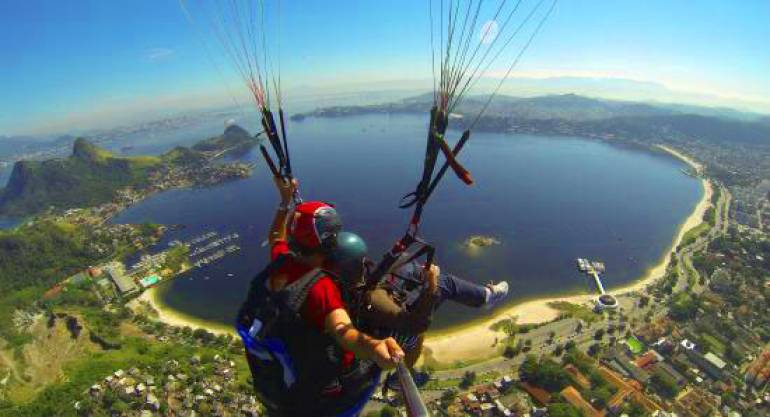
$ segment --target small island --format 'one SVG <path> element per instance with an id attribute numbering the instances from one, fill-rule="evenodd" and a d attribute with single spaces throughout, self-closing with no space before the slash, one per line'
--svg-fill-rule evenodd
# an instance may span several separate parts
<path id="1" fill-rule="evenodd" d="M 465 240 L 464 245 L 465 247 L 470 249 L 483 248 L 495 245 L 500 245 L 501 241 L 491 236 L 477 235 L 473 235 Z"/>

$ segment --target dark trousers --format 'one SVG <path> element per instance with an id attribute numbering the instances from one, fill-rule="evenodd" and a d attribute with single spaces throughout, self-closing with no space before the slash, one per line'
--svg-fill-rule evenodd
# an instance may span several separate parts
<path id="1" fill-rule="evenodd" d="M 438 290 L 436 293 L 436 299 L 434 303 L 434 309 L 437 309 L 444 301 L 449 300 L 471 307 L 480 307 L 485 304 L 487 291 L 485 286 L 470 282 L 450 274 L 442 274 L 439 276 L 438 285 Z"/>

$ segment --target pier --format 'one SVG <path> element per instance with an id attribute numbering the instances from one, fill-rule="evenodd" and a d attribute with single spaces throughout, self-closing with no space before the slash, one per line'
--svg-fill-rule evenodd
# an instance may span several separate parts
<path id="1" fill-rule="evenodd" d="M 593 261 L 583 258 L 578 258 L 576 261 L 578 269 L 581 272 L 592 278 L 599 293 L 598 297 L 595 301 L 595 308 L 597 311 L 601 311 L 609 309 L 615 309 L 618 307 L 618 303 L 614 296 L 607 293 L 601 279 L 600 274 L 605 272 L 605 266 L 603 262 Z"/>

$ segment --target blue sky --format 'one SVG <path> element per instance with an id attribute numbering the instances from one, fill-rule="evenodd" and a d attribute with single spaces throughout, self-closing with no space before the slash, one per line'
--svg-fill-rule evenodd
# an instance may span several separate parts
<path id="1" fill-rule="evenodd" d="M 202 47 L 201 32 L 186 20 L 177 0 L 5 0 L 0 3 L 0 134 L 76 130 L 120 120 L 146 111 L 214 102 L 213 97 L 223 97 L 227 89 L 242 91 L 230 72 L 229 62 L 219 55 L 219 44 L 209 38 L 209 53 Z M 623 78 L 658 83 L 669 89 L 706 96 L 729 105 L 770 112 L 770 24 L 770 2 L 762 0 L 733 2 L 717 1 L 621 1 L 561 0 L 553 15 L 522 61 L 517 76 L 534 78 L 566 76 Z M 418 0 L 281 1 L 281 56 L 283 80 L 295 90 L 321 86 L 354 89 L 389 82 L 426 80 L 431 76 L 426 2 Z M 224 80 L 211 61 L 220 62 Z"/>

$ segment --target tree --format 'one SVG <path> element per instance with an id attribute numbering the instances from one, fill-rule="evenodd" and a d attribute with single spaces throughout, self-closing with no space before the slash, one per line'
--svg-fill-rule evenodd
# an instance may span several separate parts
<path id="1" fill-rule="evenodd" d="M 517 349 L 518 346 L 516 347 L 509 345 L 507 345 L 504 350 L 503 352 L 503 356 L 509 359 L 513 358 L 518 355 L 519 352 L 520 354 L 521 349 Z"/>
<path id="2" fill-rule="evenodd" d="M 591 396 L 596 400 L 595 407 L 599 409 L 606 407 L 613 394 L 607 386 L 603 386 L 596 389 L 591 392 Z"/>
<path id="3" fill-rule="evenodd" d="M 587 352 L 589 356 L 594 357 L 598 355 L 601 350 L 601 344 L 597 343 L 590 345 Z"/>
<path id="4" fill-rule="evenodd" d="M 587 373 L 591 371 L 594 365 L 594 360 L 589 357 L 584 353 L 578 349 L 574 345 L 566 349 L 566 352 L 563 357 L 561 361 L 565 364 L 572 364 L 582 372 Z"/>
<path id="5" fill-rule="evenodd" d="M 696 312 L 700 305 L 700 302 L 696 296 L 686 292 L 680 292 L 673 297 L 668 314 L 675 320 L 686 320 L 694 318 Z"/>
<path id="6" fill-rule="evenodd" d="M 564 346 L 562 345 L 557 345 L 554 350 L 553 353 L 554 356 L 561 356 L 564 351 Z"/>
<path id="7" fill-rule="evenodd" d="M 551 391 L 559 391 L 569 384 L 570 380 L 568 375 L 562 368 L 560 364 L 548 358 L 541 357 L 539 361 L 532 355 L 528 355 L 524 362 L 520 368 L 520 375 L 529 382 L 535 385 Z"/>
<path id="8" fill-rule="evenodd" d="M 635 402 L 631 402 L 630 405 L 625 407 L 624 412 L 630 417 L 646 417 L 649 415 L 646 411 L 642 406 Z"/>
<path id="9" fill-rule="evenodd" d="M 455 399 L 457 396 L 457 391 L 453 389 L 447 389 L 442 392 L 440 399 L 441 404 L 442 408 L 446 409 Z"/>
<path id="10" fill-rule="evenodd" d="M 127 403 L 122 400 L 119 399 L 112 403 L 111 409 L 118 412 L 122 414 L 126 413 L 129 409 L 129 407 Z"/>
<path id="11" fill-rule="evenodd" d="M 576 333 L 581 333 L 583 329 L 584 325 L 582 320 L 579 320 L 575 330 Z"/>
<path id="12" fill-rule="evenodd" d="M 193 331 L 193 336 L 197 339 L 198 339 L 202 342 L 209 342 L 215 339 L 216 336 L 208 331 L 202 328 L 197 329 Z"/>
<path id="13" fill-rule="evenodd" d="M 477 376 L 475 372 L 473 371 L 466 371 L 463 376 L 460 386 L 461 387 L 465 389 L 469 388 L 475 381 Z"/>
<path id="14" fill-rule="evenodd" d="M 679 387 L 674 379 L 670 376 L 659 369 L 657 369 L 653 374 L 651 378 L 652 383 L 657 387 L 659 392 L 664 396 L 668 398 L 674 398 L 679 392 Z"/>
<path id="15" fill-rule="evenodd" d="M 537 371 L 538 365 L 538 361 L 535 355 L 529 353 L 525 358 L 524 362 L 522 364 L 519 368 L 520 377 L 525 380 L 529 380 Z"/>
<path id="16" fill-rule="evenodd" d="M 597 340 L 597 341 L 602 339 L 605 333 L 605 330 L 601 328 L 597 330 L 596 331 L 594 335 L 594 339 Z"/>

